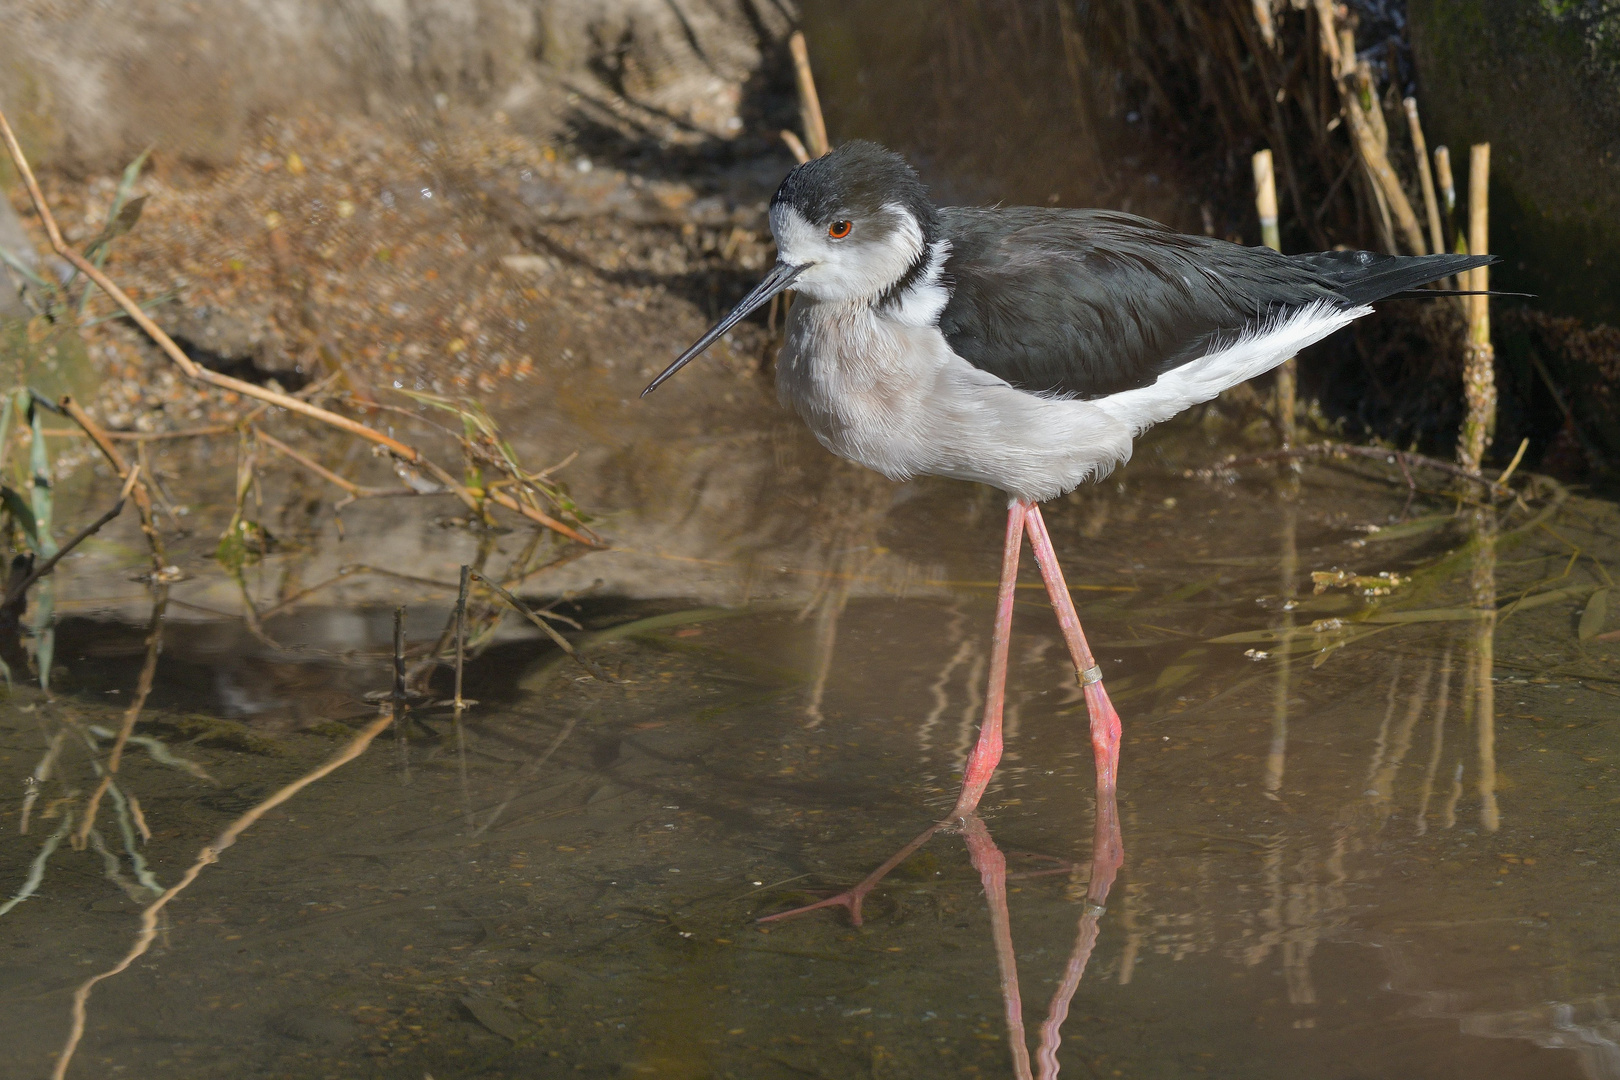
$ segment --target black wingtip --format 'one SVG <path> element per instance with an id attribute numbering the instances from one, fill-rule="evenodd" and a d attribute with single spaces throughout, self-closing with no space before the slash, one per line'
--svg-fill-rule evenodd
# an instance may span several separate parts
<path id="1" fill-rule="evenodd" d="M 1418 289 L 1399 292 L 1383 298 L 1387 300 L 1414 299 L 1429 299 L 1445 297 L 1479 296 L 1517 298 L 1536 298 L 1537 294 L 1510 291 L 1490 290 L 1426 289 Z"/>

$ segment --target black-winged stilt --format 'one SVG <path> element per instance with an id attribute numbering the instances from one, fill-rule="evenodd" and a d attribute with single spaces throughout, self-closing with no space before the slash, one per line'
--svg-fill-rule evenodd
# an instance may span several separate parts
<path id="1" fill-rule="evenodd" d="M 1113 804 L 1121 726 L 1078 618 L 1038 506 L 1129 459 L 1133 439 L 1147 428 L 1265 371 L 1371 311 L 1371 303 L 1494 260 L 1488 256 L 1400 256 L 1334 251 L 1291 256 L 1175 231 L 1127 213 L 1077 209 L 937 207 L 905 159 L 872 143 L 851 142 L 791 170 L 771 201 L 770 218 L 779 260 L 758 287 L 642 392 L 654 390 L 744 317 L 789 287 L 797 290 L 777 368 L 778 391 L 828 449 L 896 480 L 927 474 L 984 482 L 1007 492 L 1010 500 L 984 719 L 950 821 L 973 813 L 1002 754 L 1001 724 L 1015 581 L 1026 530 L 1088 703 L 1099 791 Z M 935 826 L 854 890 L 824 903 L 845 904 L 859 923 L 861 899 L 876 879 L 933 834 Z"/>

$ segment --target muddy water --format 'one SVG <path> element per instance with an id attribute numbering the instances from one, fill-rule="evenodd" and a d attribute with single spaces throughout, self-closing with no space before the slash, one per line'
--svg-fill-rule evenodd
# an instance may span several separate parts
<path id="1" fill-rule="evenodd" d="M 586 1076 L 880 1077 L 1017 1075 L 1012 1042 L 1047 1043 L 1065 1076 L 1620 1077 L 1615 723 L 1620 646 L 1600 640 L 1620 521 L 1608 503 L 1540 498 L 1491 522 L 1388 482 L 1313 467 L 1292 494 L 1267 475 L 1214 483 L 1184 478 L 1147 451 L 1116 481 L 1051 508 L 1052 530 L 1126 726 L 1119 800 L 1125 860 L 1101 913 L 1086 904 L 1096 805 L 1084 707 L 1030 565 L 1015 624 L 1006 758 L 984 802 L 984 826 L 1008 864 L 1005 892 L 987 888 L 960 834 L 941 832 L 876 890 L 859 929 L 838 909 L 763 927 L 754 920 L 847 887 L 950 807 L 981 703 L 1001 515 L 990 494 L 950 482 L 845 490 L 845 523 L 710 565 L 690 598 L 602 588 L 557 605 L 562 629 L 617 681 L 598 681 L 511 620 L 485 636 L 464 677 L 471 708 L 455 723 L 449 669 L 434 671 L 409 725 L 262 817 L 164 909 L 145 955 L 91 989 L 70 1075 L 327 1077 Z M 140 589 L 89 560 L 58 623 L 53 694 L 17 689 L 0 709 L 0 893 L 16 895 L 47 848 L 38 889 L 0 917 L 0 1075 L 45 1077 L 69 1036 L 74 989 L 115 965 L 138 939 L 140 907 L 181 879 L 203 845 L 269 795 L 331 756 L 374 718 L 391 681 L 392 606 L 316 592 L 276 613 L 268 602 L 317 551 L 273 555 L 246 575 L 262 619 L 208 605 L 234 586 L 206 568 L 170 591 L 156 676 L 138 733 L 82 851 L 70 841 L 149 650 Z M 449 592 L 396 580 L 412 643 L 436 641 L 450 611 Z M 1096 938 L 1059 1029 L 1048 1011 L 1087 924 Z M 1006 899 L 1012 976 L 1002 979 L 991 909 Z M 525 536 L 487 539 L 490 573 L 524 554 Z M 1315 592 L 1311 572 L 1343 569 L 1365 580 Z M 472 557 L 473 539 L 440 529 L 447 561 Z M 379 549 L 399 538 L 354 532 L 348 542 Z M 130 796 L 152 834 L 141 844 Z"/>

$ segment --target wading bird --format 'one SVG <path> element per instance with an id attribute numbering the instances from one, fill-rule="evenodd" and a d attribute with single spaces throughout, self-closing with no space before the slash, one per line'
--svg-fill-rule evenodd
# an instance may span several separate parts
<path id="1" fill-rule="evenodd" d="M 1079 209 L 938 207 L 903 157 L 869 142 L 851 142 L 792 169 L 774 196 L 768 212 L 779 258 L 761 284 L 642 391 L 652 392 L 743 318 L 791 286 L 796 292 L 777 366 L 778 393 L 829 450 L 899 481 L 923 474 L 985 482 L 1010 497 L 984 718 L 950 822 L 973 813 L 1002 755 L 1001 724 L 1014 591 L 1024 533 L 1028 535 L 1087 701 L 1099 791 L 1113 804 L 1121 727 L 1078 619 L 1038 505 L 1128 460 L 1134 438 L 1149 427 L 1266 371 L 1371 311 L 1371 303 L 1494 260 L 1487 256 L 1393 256 L 1344 250 L 1291 256 L 1183 233 L 1126 213 Z M 864 891 L 940 826 L 935 826 L 851 892 L 824 902 L 849 905 L 857 923 Z"/>

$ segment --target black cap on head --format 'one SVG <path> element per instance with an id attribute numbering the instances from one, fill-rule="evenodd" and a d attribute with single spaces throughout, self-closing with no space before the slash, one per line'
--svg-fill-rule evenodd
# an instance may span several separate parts
<path id="1" fill-rule="evenodd" d="M 810 222 L 823 225 L 844 218 L 867 217 L 886 204 L 898 204 L 910 212 L 920 224 L 926 240 L 938 238 L 938 211 L 916 172 L 901 155 L 872 142 L 859 140 L 845 143 L 822 156 L 796 166 L 785 179 L 772 199 L 772 207 L 782 204 L 792 206 Z"/>

